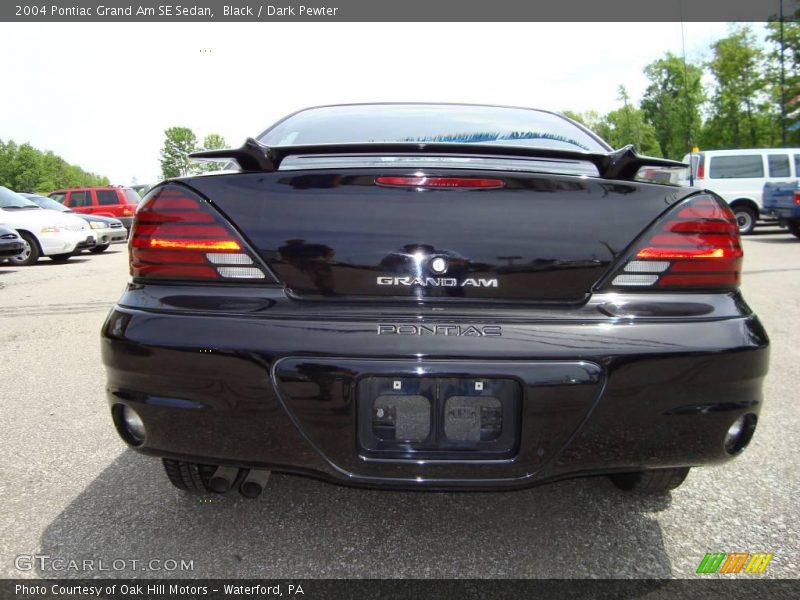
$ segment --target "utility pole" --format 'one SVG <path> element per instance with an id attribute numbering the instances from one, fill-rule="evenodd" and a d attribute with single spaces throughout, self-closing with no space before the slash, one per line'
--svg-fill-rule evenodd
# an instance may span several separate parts
<path id="1" fill-rule="evenodd" d="M 783 0 L 780 0 L 780 81 L 781 103 L 781 133 L 782 147 L 786 147 L 787 143 L 786 120 L 785 76 L 785 66 L 784 49 L 785 45 L 784 36 L 784 23 Z"/>

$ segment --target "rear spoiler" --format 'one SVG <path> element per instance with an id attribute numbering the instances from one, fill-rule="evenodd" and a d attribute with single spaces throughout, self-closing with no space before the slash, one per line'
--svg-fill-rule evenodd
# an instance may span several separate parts
<path id="1" fill-rule="evenodd" d="M 456 157 L 471 156 L 569 160 L 585 161 L 593 164 L 604 179 L 632 180 L 642 167 L 653 167 L 686 168 L 687 164 L 672 160 L 638 155 L 632 144 L 610 153 L 596 153 L 548 148 L 531 148 L 458 143 L 353 143 L 267 147 L 252 138 L 248 138 L 241 148 L 195 152 L 189 155 L 192 159 L 211 160 L 235 160 L 244 171 L 276 172 L 286 156 L 309 155 L 413 155 L 427 154 L 442 157 L 451 156 Z"/>

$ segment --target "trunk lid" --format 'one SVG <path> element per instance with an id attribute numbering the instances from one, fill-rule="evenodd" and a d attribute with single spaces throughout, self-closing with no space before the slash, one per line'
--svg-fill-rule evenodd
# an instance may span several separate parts
<path id="1" fill-rule="evenodd" d="M 264 260 L 293 297 L 307 299 L 439 299 L 473 301 L 576 303 L 584 301 L 618 256 L 672 204 L 692 191 L 636 182 L 564 175 L 448 169 L 426 170 L 427 176 L 502 178 L 503 189 L 428 189 L 383 187 L 375 184 L 376 176 L 416 176 L 414 170 L 384 169 L 333 169 L 223 174 L 185 179 L 185 183 L 206 197 L 238 230 Z"/>

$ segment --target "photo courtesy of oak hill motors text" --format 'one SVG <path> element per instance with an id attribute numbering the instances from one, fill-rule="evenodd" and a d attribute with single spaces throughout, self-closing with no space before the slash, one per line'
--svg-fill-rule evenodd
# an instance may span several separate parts
<path id="1" fill-rule="evenodd" d="M 154 6 L 130 5 L 125 7 L 109 6 L 99 4 L 95 7 L 87 6 L 62 6 L 53 4 L 48 6 L 43 4 L 34 3 L 29 5 L 17 5 L 17 16 L 86 17 L 206 17 L 213 19 L 216 15 L 212 8 L 193 5 L 167 4 Z M 221 5 L 219 12 L 223 17 L 249 17 L 257 19 L 262 17 L 286 17 L 303 16 L 312 17 L 337 16 L 339 7 L 296 5 L 285 6 L 254 4 L 256 5 Z"/>

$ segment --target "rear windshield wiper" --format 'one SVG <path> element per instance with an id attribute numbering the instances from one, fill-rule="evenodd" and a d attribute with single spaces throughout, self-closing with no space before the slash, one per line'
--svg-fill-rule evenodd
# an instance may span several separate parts
<path id="1" fill-rule="evenodd" d="M 203 151 L 190 154 L 190 159 L 235 160 L 244 171 L 276 172 L 285 157 L 295 155 L 400 154 L 450 156 L 498 156 L 532 158 L 547 158 L 588 161 L 597 168 L 599 176 L 606 179 L 632 180 L 643 166 L 685 168 L 687 164 L 667 159 L 639 155 L 632 144 L 618 150 L 606 153 L 577 151 L 552 148 L 532 148 L 517 146 L 507 146 L 455 143 L 420 143 L 416 142 L 324 144 L 268 147 L 261 144 L 253 138 L 248 138 L 241 148 Z"/>

